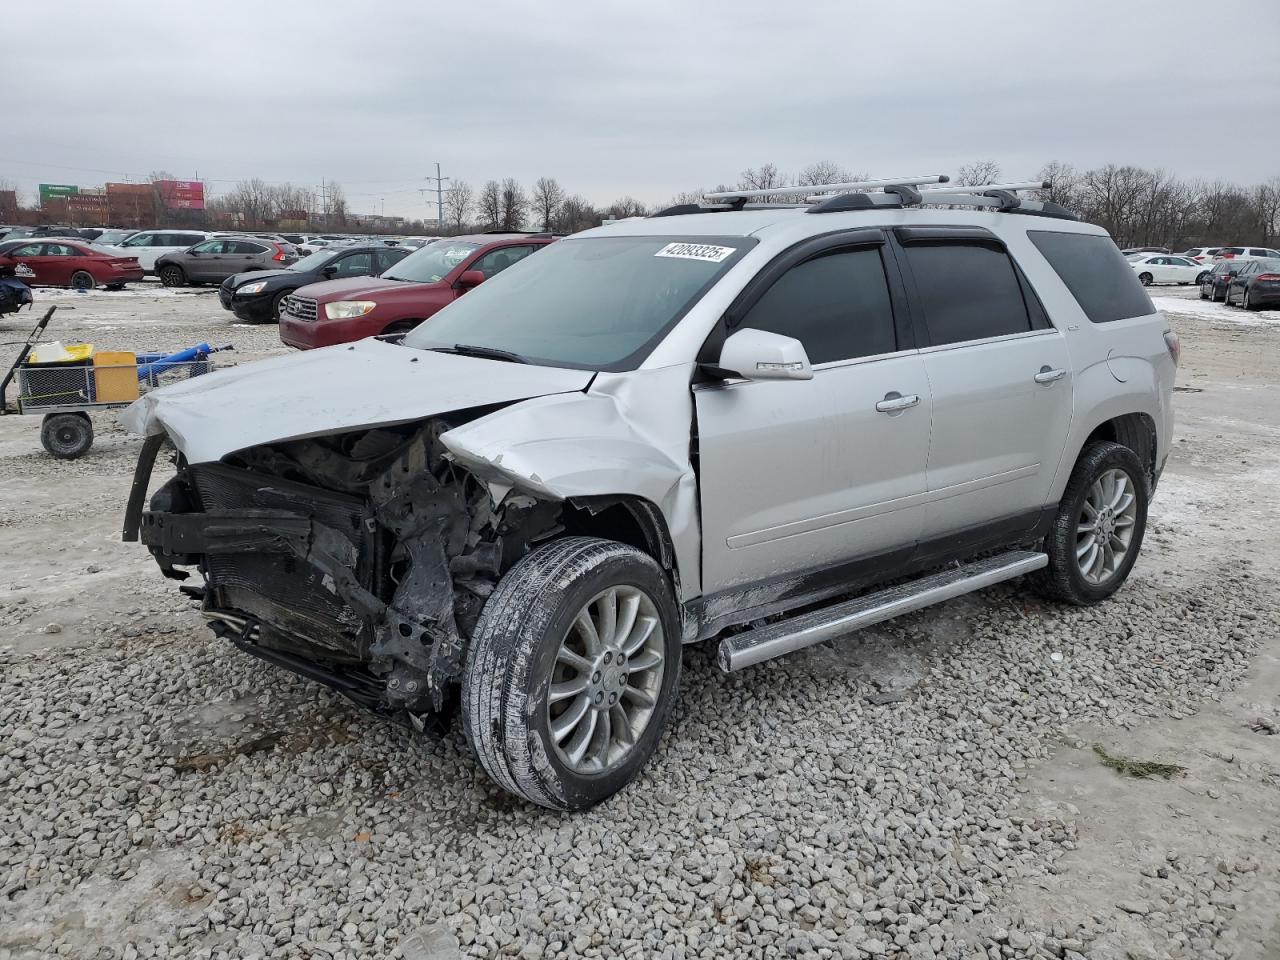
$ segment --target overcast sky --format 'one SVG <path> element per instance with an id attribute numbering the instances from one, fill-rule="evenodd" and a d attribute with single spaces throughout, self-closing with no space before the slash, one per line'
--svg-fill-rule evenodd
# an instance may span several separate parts
<path id="1" fill-rule="evenodd" d="M 478 185 L 490 178 L 551 176 L 600 205 L 625 194 L 663 203 L 676 192 L 736 180 L 741 170 L 772 161 L 786 174 L 821 159 L 877 176 L 952 173 L 969 160 L 995 159 L 1010 179 L 1025 179 L 1055 158 L 1084 166 L 1113 162 L 1160 166 L 1185 176 L 1255 182 L 1280 174 L 1280 3 L 1107 2 L 780 2 L 773 0 L 422 3 L 415 0 L 218 0 L 206 3 L 11 0 L 5 7 L 0 76 L 6 76 L 0 173 L 30 196 L 40 181 L 92 185 L 160 170 L 207 180 L 215 192 L 247 176 L 310 185 L 337 179 L 356 211 L 425 215 L 424 178 L 439 160 L 445 174 Z"/>

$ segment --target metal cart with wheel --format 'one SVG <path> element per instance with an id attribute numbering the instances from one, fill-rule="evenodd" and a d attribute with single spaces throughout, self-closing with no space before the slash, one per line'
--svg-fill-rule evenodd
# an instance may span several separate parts
<path id="1" fill-rule="evenodd" d="M 130 362 L 114 362 L 110 353 L 71 362 L 33 363 L 32 352 L 57 308 L 50 307 L 34 327 L 0 385 L 0 415 L 42 415 L 41 442 L 48 453 L 61 459 L 77 459 L 89 450 L 95 437 L 90 412 L 124 408 L 149 390 L 205 374 L 214 368 L 209 354 L 232 347 L 211 348 L 206 344 L 173 354 L 154 353 L 114 355 Z M 16 387 L 14 402 L 9 401 L 10 385 Z"/>

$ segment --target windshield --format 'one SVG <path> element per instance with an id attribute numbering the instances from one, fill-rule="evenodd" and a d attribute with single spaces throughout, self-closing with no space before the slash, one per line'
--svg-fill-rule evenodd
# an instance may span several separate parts
<path id="1" fill-rule="evenodd" d="M 300 272 L 308 272 L 322 268 L 324 264 L 338 255 L 332 251 L 321 250 L 306 256 L 286 268 L 291 271 Z"/>
<path id="2" fill-rule="evenodd" d="M 524 259 L 450 304 L 406 337 L 405 345 L 422 349 L 454 349 L 460 345 L 515 354 L 533 364 L 614 371 L 635 369 L 674 325 L 713 284 L 757 242 L 748 237 L 627 237 L 563 239 Z"/>
<path id="3" fill-rule="evenodd" d="M 456 241 L 442 241 L 414 252 L 380 275 L 384 278 L 407 281 L 432 283 L 442 279 L 480 245 L 474 242 Z"/>

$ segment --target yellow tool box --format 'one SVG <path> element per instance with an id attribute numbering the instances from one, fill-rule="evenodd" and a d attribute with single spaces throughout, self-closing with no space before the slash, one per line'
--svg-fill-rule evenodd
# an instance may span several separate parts
<path id="1" fill-rule="evenodd" d="M 136 357 L 135 353 L 123 351 L 98 351 L 91 356 L 94 368 L 95 398 L 97 402 L 130 402 L 139 398 L 139 388 Z"/>

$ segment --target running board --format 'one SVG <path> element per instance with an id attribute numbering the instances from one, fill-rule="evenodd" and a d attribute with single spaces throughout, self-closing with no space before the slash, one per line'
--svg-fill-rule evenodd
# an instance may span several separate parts
<path id="1" fill-rule="evenodd" d="M 1045 567 L 1049 561 L 1045 553 L 1026 551 L 1011 551 L 943 571 L 915 580 L 725 638 L 719 646 L 718 663 L 722 670 L 730 673 L 843 635 L 857 630 Z"/>

